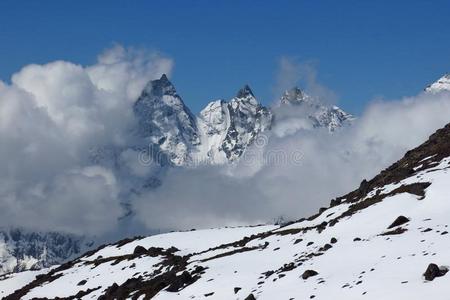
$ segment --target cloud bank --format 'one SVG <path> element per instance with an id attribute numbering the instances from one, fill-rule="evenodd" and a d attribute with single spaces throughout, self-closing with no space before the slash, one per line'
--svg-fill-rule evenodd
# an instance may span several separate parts
<path id="1" fill-rule="evenodd" d="M 157 53 L 116 46 L 100 55 L 96 64 L 85 66 L 63 61 L 27 66 L 12 76 L 11 84 L 0 83 L 0 227 L 23 227 L 35 230 L 53 230 L 82 234 L 114 234 L 123 226 L 137 226 L 143 231 L 154 229 L 165 230 L 262 223 L 268 222 L 280 216 L 295 219 L 311 214 L 334 198 L 355 188 L 363 178 L 369 178 L 398 159 L 408 150 L 420 144 L 433 132 L 450 121 L 450 93 L 422 94 L 391 101 L 372 101 L 352 127 L 347 127 L 331 135 L 327 131 L 311 130 L 306 126 L 300 126 L 306 112 L 300 108 L 290 108 L 287 121 L 279 120 L 271 131 L 260 137 L 235 166 L 204 166 L 188 169 L 175 168 L 160 171 L 157 166 L 144 164 L 139 161 L 139 151 L 128 146 L 135 144 L 130 129 L 134 123 L 132 105 L 148 80 L 159 78 L 162 73 L 171 73 L 174 61 Z M 309 92 L 327 102 L 335 102 L 335 94 L 316 82 L 316 73 L 312 67 L 284 58 L 280 63 L 278 82 L 279 88 L 290 88 L 304 79 Z M 119 173 L 113 165 L 99 164 L 92 160 L 92 149 L 100 145 L 109 145 L 121 150 L 115 159 L 122 166 Z M 132 192 L 137 178 L 139 183 L 154 187 Z M 132 208 L 127 221 L 117 221 Z M 160 177 L 161 185 L 153 181 L 155 172 Z"/>
<path id="2" fill-rule="evenodd" d="M 138 198 L 134 202 L 138 216 L 149 228 L 181 229 L 233 225 L 264 223 L 281 216 L 287 219 L 297 219 L 308 216 L 317 211 L 319 207 L 328 205 L 330 200 L 357 188 L 363 179 L 369 179 L 403 156 L 406 151 L 424 142 L 430 134 L 450 121 L 450 93 L 444 92 L 438 94 L 422 93 L 413 97 L 387 101 L 372 101 L 351 127 L 346 127 L 331 135 L 327 131 L 297 126 L 299 122 L 290 122 L 294 130 L 281 129 L 276 126 L 286 126 L 286 122 L 278 122 L 262 141 L 265 147 L 255 146 L 249 149 L 237 165 L 232 166 L 184 170 L 172 169 L 163 180 L 160 188 L 150 191 Z M 300 119 L 306 115 L 303 108 L 290 107 L 290 117 L 297 115 Z"/>
<path id="3" fill-rule="evenodd" d="M 89 157 L 90 148 L 103 144 L 124 145 L 128 143 L 130 126 L 134 121 L 131 106 L 148 80 L 157 78 L 163 73 L 170 73 L 174 61 L 157 53 L 115 46 L 99 56 L 96 65 L 84 66 L 64 61 L 57 61 L 42 65 L 28 65 L 12 76 L 11 84 L 0 82 L 0 205 L 0 226 L 16 226 L 41 230 L 57 230 L 75 233 L 100 233 L 115 227 L 122 210 L 118 196 L 120 186 L 111 170 L 92 164 Z"/>

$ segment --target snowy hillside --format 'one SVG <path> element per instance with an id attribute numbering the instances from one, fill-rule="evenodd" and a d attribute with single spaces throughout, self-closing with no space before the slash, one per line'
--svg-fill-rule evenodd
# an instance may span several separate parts
<path id="1" fill-rule="evenodd" d="M 28 272 L 5 276 L 0 282 L 0 291 L 5 299 L 40 299 L 44 298 L 77 299 L 237 299 L 245 300 L 262 299 L 447 299 L 449 278 L 446 274 L 450 264 L 448 224 L 450 212 L 449 192 L 450 144 L 450 124 L 431 136 L 429 140 L 369 181 L 364 180 L 357 189 L 341 197 L 332 200 L 329 207 L 320 209 L 319 214 L 280 227 L 266 226 L 215 229 L 173 233 L 126 240 L 102 247 L 70 262 L 46 271 Z"/>

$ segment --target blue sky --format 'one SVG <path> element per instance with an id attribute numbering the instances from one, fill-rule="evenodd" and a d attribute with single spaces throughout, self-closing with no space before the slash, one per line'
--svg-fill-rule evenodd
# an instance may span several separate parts
<path id="1" fill-rule="evenodd" d="M 392 99 L 405 95 L 414 95 L 426 85 L 450 70 L 450 1 L 227 1 L 16 1 L 5 0 L 0 2 L 0 79 L 6 80 L 24 65 L 31 63 L 43 63 L 58 59 L 63 59 L 86 65 L 94 62 L 98 54 L 115 43 L 158 50 L 175 60 L 175 70 L 172 78 L 179 92 L 195 113 L 211 99 L 232 97 L 242 84 L 249 83 L 261 102 L 268 103 L 273 100 L 278 60 L 284 56 L 292 57 L 299 61 L 314 61 L 318 71 L 318 81 L 338 94 L 340 106 L 353 113 L 360 113 L 368 101 L 376 97 Z"/>

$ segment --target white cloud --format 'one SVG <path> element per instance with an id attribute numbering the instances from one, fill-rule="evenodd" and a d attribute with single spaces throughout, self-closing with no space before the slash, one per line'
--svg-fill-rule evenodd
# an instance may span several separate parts
<path id="1" fill-rule="evenodd" d="M 19 226 L 45 230 L 59 230 L 78 233 L 88 232 L 97 233 L 113 229 L 122 211 L 119 197 L 120 183 L 110 171 L 93 165 L 88 156 L 91 147 L 101 145 L 126 145 L 130 137 L 130 127 L 133 123 L 132 104 L 147 81 L 160 77 L 162 73 L 171 73 L 172 60 L 157 53 L 117 46 L 100 55 L 97 64 L 87 67 L 64 61 L 57 61 L 42 65 L 28 65 L 12 76 L 12 85 L 0 83 L 0 186 L 0 226 Z"/>

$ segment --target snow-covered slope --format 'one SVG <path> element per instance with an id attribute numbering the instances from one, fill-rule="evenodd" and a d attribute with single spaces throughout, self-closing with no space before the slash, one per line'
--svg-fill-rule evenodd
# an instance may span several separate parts
<path id="1" fill-rule="evenodd" d="M 437 93 L 443 91 L 450 91 L 450 74 L 446 74 L 443 76 L 435 82 L 430 85 L 426 88 L 425 89 L 426 92 Z"/>
<path id="2" fill-rule="evenodd" d="M 17 274 L 0 281 L 0 293 L 4 290 L 5 299 L 61 298 L 66 299 L 237 299 L 245 300 L 284 299 L 447 299 L 450 291 L 448 268 L 450 264 L 450 242 L 448 225 L 450 213 L 449 191 L 450 169 L 450 124 L 430 137 L 427 142 L 409 152 L 400 160 L 369 181 L 364 180 L 357 189 L 341 197 L 332 200 L 329 207 L 320 209 L 319 214 L 280 227 L 266 226 L 229 228 L 173 233 L 126 240 L 102 247 L 79 258 L 34 277 L 33 273 Z"/>
<path id="3" fill-rule="evenodd" d="M 274 108 L 275 122 L 277 119 L 277 112 L 283 114 L 283 109 L 286 110 L 291 111 L 289 107 L 300 108 L 294 111 L 296 115 L 291 116 L 291 117 L 304 119 L 305 124 L 303 128 L 326 128 L 331 132 L 332 132 L 341 127 L 351 125 L 355 118 L 338 107 L 334 105 L 327 105 L 318 99 L 307 94 L 297 87 L 295 87 L 290 90 L 285 91 L 285 92 L 276 104 Z"/>
<path id="4" fill-rule="evenodd" d="M 198 127 L 200 131 L 201 141 L 196 156 L 198 160 L 215 164 L 220 163 L 224 163 L 237 160 L 260 133 L 270 129 L 272 118 L 271 112 L 257 101 L 249 86 L 245 85 L 229 103 L 219 100 L 209 103 L 206 108 L 201 111 L 198 119 Z"/>
<path id="5" fill-rule="evenodd" d="M 78 236 L 53 232 L 32 232 L 15 228 L 17 229 L 4 229 L 0 231 L 0 275 L 11 272 L 17 272 L 30 269 L 35 269 L 44 268 L 78 256 L 94 245 L 94 243 Z"/>

